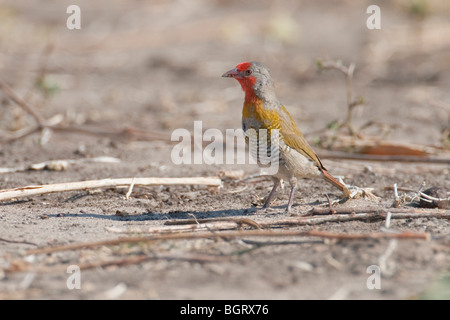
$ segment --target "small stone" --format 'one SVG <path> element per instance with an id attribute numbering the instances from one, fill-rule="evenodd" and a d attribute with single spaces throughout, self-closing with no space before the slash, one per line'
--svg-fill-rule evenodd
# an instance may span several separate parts
<path id="1" fill-rule="evenodd" d="M 425 208 L 434 208 L 445 209 L 448 207 L 449 203 L 449 199 L 447 195 L 447 193 L 445 189 L 441 187 L 432 187 L 428 189 L 422 192 L 422 193 L 431 197 L 435 199 L 429 199 L 425 197 L 421 196 L 419 202 L 419 206 Z"/>

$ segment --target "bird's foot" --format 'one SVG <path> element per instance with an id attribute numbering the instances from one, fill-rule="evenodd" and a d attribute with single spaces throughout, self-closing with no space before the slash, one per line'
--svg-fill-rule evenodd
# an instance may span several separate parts
<path id="1" fill-rule="evenodd" d="M 373 188 L 362 188 L 355 186 L 349 186 L 348 188 L 350 192 L 350 194 L 349 198 L 351 199 L 366 198 L 370 200 L 376 200 L 380 198 L 378 197 L 371 192 L 375 189 Z"/>
<path id="2" fill-rule="evenodd" d="M 284 214 L 290 216 L 297 216 L 301 213 L 297 210 L 296 210 L 291 207 L 292 208 L 286 208 L 283 213 Z"/>

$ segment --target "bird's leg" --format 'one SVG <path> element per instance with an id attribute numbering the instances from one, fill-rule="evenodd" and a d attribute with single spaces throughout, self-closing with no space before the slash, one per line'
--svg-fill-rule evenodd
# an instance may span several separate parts
<path id="1" fill-rule="evenodd" d="M 291 188 L 288 202 L 287 207 L 285 213 L 289 213 L 291 209 L 295 192 L 297 184 L 297 179 L 294 177 L 293 176 L 290 180 L 290 182 Z"/>
<path id="2" fill-rule="evenodd" d="M 274 185 L 270 193 L 269 194 L 267 199 L 262 208 L 263 209 L 264 209 L 268 208 L 273 197 L 276 192 L 277 187 L 280 185 L 280 180 L 278 179 L 274 179 Z"/>

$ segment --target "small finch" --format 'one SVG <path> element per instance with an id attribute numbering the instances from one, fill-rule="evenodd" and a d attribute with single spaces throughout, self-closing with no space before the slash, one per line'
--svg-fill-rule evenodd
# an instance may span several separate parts
<path id="1" fill-rule="evenodd" d="M 268 208 L 272 199 L 281 180 L 289 182 L 291 187 L 286 212 L 291 210 L 294 195 L 297 185 L 297 178 L 322 178 L 343 192 L 345 196 L 349 197 L 350 193 L 347 187 L 338 181 L 329 173 L 304 137 L 285 107 L 280 103 L 275 94 L 274 83 L 269 71 L 265 66 L 257 62 L 242 62 L 233 69 L 223 74 L 222 77 L 230 77 L 236 79 L 240 84 L 245 94 L 242 116 L 242 125 L 244 133 L 258 134 L 262 128 L 268 131 L 267 141 L 270 145 L 270 132 L 274 129 L 278 130 L 278 159 L 279 163 L 278 172 L 273 175 L 274 185 L 262 208 Z M 269 150 L 273 146 L 268 146 Z"/>

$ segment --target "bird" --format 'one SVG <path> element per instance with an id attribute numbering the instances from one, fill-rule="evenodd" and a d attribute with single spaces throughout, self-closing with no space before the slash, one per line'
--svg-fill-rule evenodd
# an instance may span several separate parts
<path id="1" fill-rule="evenodd" d="M 250 62 L 246 61 L 239 64 L 234 68 L 224 73 L 221 77 L 234 78 L 239 82 L 245 95 L 242 113 L 242 127 L 248 144 L 250 133 L 255 134 L 258 142 L 258 135 L 261 129 L 267 130 L 267 147 L 269 156 L 277 157 L 278 163 L 278 170 L 272 176 L 274 184 L 262 208 L 267 210 L 282 180 L 290 183 L 290 190 L 288 203 L 285 212 L 289 213 L 292 207 L 294 195 L 297 188 L 298 179 L 305 178 L 322 178 L 341 191 L 345 197 L 350 198 L 350 190 L 330 174 L 305 138 L 286 108 L 278 99 L 275 93 L 274 81 L 268 68 L 259 62 Z M 271 133 L 276 128 L 278 139 L 278 147 L 277 152 L 273 152 L 274 148 L 271 144 Z"/>

